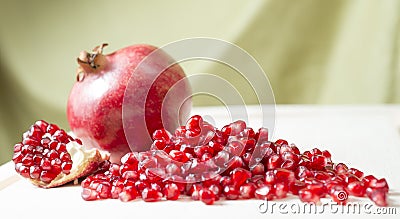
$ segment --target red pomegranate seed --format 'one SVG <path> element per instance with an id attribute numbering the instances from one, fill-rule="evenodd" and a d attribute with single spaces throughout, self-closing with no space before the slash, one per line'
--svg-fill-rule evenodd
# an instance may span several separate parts
<path id="1" fill-rule="evenodd" d="M 306 188 L 299 190 L 299 197 L 301 201 L 306 202 L 315 203 L 315 204 L 319 202 L 320 201 L 320 197 L 315 193 L 313 191 Z"/>
<path id="2" fill-rule="evenodd" d="M 339 163 L 335 165 L 335 170 L 338 175 L 346 174 L 348 170 L 348 169 L 347 165 L 346 165 L 342 163 Z"/>
<path id="3" fill-rule="evenodd" d="M 265 182 L 267 185 L 271 185 L 275 184 L 276 180 L 276 176 L 274 171 L 272 170 L 270 170 L 266 172 L 265 175 Z"/>
<path id="4" fill-rule="evenodd" d="M 261 188 L 256 189 L 255 193 L 255 197 L 256 199 L 267 200 L 272 200 L 274 199 L 274 195 L 271 187 L 269 186 L 262 186 L 264 187 L 259 187 Z"/>
<path id="5" fill-rule="evenodd" d="M 173 183 L 166 183 L 164 189 L 164 196 L 165 196 L 167 200 L 176 200 L 178 199 L 180 194 L 180 190 L 177 184 Z"/>
<path id="6" fill-rule="evenodd" d="M 163 129 L 159 129 L 159 130 L 154 131 L 153 135 L 153 139 L 156 140 L 161 140 L 165 142 L 168 142 L 170 140 L 171 136 L 171 135 L 167 130 Z"/>
<path id="7" fill-rule="evenodd" d="M 249 182 L 250 183 L 246 183 L 240 186 L 239 193 L 240 191 L 240 197 L 244 199 L 250 199 L 255 197 L 255 191 L 257 188 L 255 183 Z"/>
<path id="8" fill-rule="evenodd" d="M 161 192 L 155 189 L 151 188 L 145 188 L 142 192 L 142 199 L 146 202 L 153 202 L 160 201 L 163 195 Z"/>
<path id="9" fill-rule="evenodd" d="M 282 139 L 277 139 L 279 140 L 275 141 L 275 144 L 280 145 L 288 145 L 288 142 L 287 141 Z"/>
<path id="10" fill-rule="evenodd" d="M 237 168 L 233 170 L 232 170 L 230 174 L 232 179 L 233 185 L 237 187 L 239 187 L 250 178 L 251 178 L 252 175 L 251 172 L 242 168 Z"/>
<path id="11" fill-rule="evenodd" d="M 194 200 L 200 200 L 207 204 L 213 204 L 221 196 L 228 200 L 256 198 L 264 200 L 283 199 L 290 193 L 297 196 L 304 202 L 318 203 L 320 199 L 327 196 L 340 205 L 346 204 L 349 195 L 358 196 L 366 195 L 379 206 L 387 206 L 386 197 L 389 187 L 385 179 L 377 179 L 371 175 L 363 177 L 363 172 L 357 169 L 347 167 L 344 163 L 333 164 L 330 152 L 316 148 L 301 153 L 295 144 L 289 144 L 286 140 L 280 139 L 273 143 L 268 141 L 268 129 L 262 128 L 256 133 L 242 121 L 234 122 L 225 126 L 220 130 L 203 121 L 200 116 L 194 116 L 183 126 L 177 129 L 171 134 L 165 130 L 159 130 L 153 133 L 154 141 L 150 152 L 129 153 L 121 159 L 122 165 L 111 164 L 102 172 L 94 176 L 90 176 L 82 182 L 82 197 L 86 200 L 92 200 L 106 198 L 119 198 L 123 201 L 128 201 L 132 199 L 125 190 L 132 187 L 136 192 L 133 196 L 141 194 L 144 201 L 160 201 L 164 195 L 167 200 L 177 200 L 181 192 L 189 196 Z M 26 142 L 30 142 L 35 145 L 15 144 L 13 160 L 17 163 L 15 168 L 23 174 L 39 177 L 37 169 L 33 168 L 26 169 L 26 165 L 33 163 L 38 163 L 40 168 L 51 170 L 52 163 L 58 168 L 66 169 L 59 163 L 69 156 L 57 151 L 59 157 L 54 156 L 58 143 L 53 143 L 47 139 L 36 140 L 36 136 L 40 136 L 42 129 L 35 127 L 25 134 Z M 27 156 L 22 153 L 37 151 L 44 157 Z M 66 133 L 55 131 L 58 139 L 65 138 Z M 151 154 L 160 150 L 165 151 L 155 157 Z M 41 147 L 38 143 L 43 145 L 48 144 L 49 148 Z"/>
<path id="12" fill-rule="evenodd" d="M 350 195 L 358 196 L 359 197 L 363 197 L 365 195 L 366 189 L 366 188 L 363 182 L 357 181 L 353 181 L 355 182 L 351 182 L 348 184 L 346 189 Z"/>
<path id="13" fill-rule="evenodd" d="M 279 155 L 275 154 L 272 155 L 268 158 L 267 167 L 268 170 L 280 168 L 282 163 L 283 162 L 281 157 Z"/>
<path id="14" fill-rule="evenodd" d="M 139 194 L 135 187 L 133 186 L 127 186 L 120 192 L 118 196 L 121 201 L 126 202 L 136 199 L 136 198 Z"/>
<path id="15" fill-rule="evenodd" d="M 257 133 L 255 137 L 255 138 L 257 141 L 259 143 L 268 141 L 268 129 L 266 128 L 260 128 Z"/>
<path id="16" fill-rule="evenodd" d="M 384 207 L 388 206 L 386 194 L 388 193 L 383 189 L 366 188 L 366 193 L 369 199 L 373 201 L 377 206 Z"/>
<path id="17" fill-rule="evenodd" d="M 275 192 L 275 196 L 277 199 L 281 199 L 286 197 L 288 192 L 289 192 L 289 187 L 287 183 L 283 183 L 282 182 L 275 184 L 273 188 L 274 194 Z"/>
<path id="18" fill-rule="evenodd" d="M 97 193 L 98 191 L 98 196 L 102 199 L 106 199 L 111 197 L 111 186 L 108 182 L 104 182 L 100 184 L 99 184 L 96 189 Z"/>
<path id="19" fill-rule="evenodd" d="M 355 176 L 360 179 L 363 177 L 363 172 L 362 172 L 359 170 L 355 168 L 351 168 L 348 170 L 348 174 L 349 173 Z"/>
<path id="20" fill-rule="evenodd" d="M 294 181 L 295 179 L 295 177 L 294 172 L 293 172 L 289 170 L 279 168 L 279 169 L 274 170 L 274 173 L 276 182 L 280 182 L 283 183 L 288 184 Z"/>
<path id="21" fill-rule="evenodd" d="M 254 175 L 263 175 L 265 173 L 265 169 L 263 164 L 261 163 L 259 163 L 251 167 L 251 174 Z"/>
<path id="22" fill-rule="evenodd" d="M 138 192 L 141 193 L 142 193 L 144 189 L 150 186 L 148 182 L 146 181 L 140 180 L 135 182 L 135 186 Z"/>
<path id="23" fill-rule="evenodd" d="M 302 179 L 309 178 L 314 176 L 314 174 L 304 166 L 298 166 L 295 172 L 295 175 L 297 179 Z"/>
<path id="24" fill-rule="evenodd" d="M 362 178 L 362 182 L 368 187 L 372 185 L 375 185 L 378 179 L 372 175 L 368 175 Z"/>
<path id="25" fill-rule="evenodd" d="M 370 182 L 369 187 L 376 189 L 381 189 L 385 192 L 387 193 L 389 191 L 389 187 L 387 182 L 386 179 L 382 178 L 383 179 L 380 179 L 375 182 Z"/>
<path id="26" fill-rule="evenodd" d="M 124 186 L 122 184 L 120 185 L 113 185 L 111 188 L 111 197 L 112 199 L 116 199 L 119 198 L 120 193 L 124 190 Z"/>
<path id="27" fill-rule="evenodd" d="M 327 193 L 326 186 L 325 188 L 324 184 L 320 183 L 312 183 L 314 184 L 310 184 L 306 186 L 307 190 L 311 191 L 312 193 L 317 195 L 319 197 L 324 197 Z"/>
<path id="28" fill-rule="evenodd" d="M 294 195 L 298 195 L 299 191 L 300 190 L 306 187 L 306 184 L 304 182 L 297 180 L 294 181 L 290 183 L 289 184 L 289 191 Z"/>
<path id="29" fill-rule="evenodd" d="M 312 169 L 317 170 L 324 170 L 324 169 L 327 164 L 326 158 L 324 156 L 317 154 L 318 155 L 313 155 L 311 158 L 311 165 Z"/>
<path id="30" fill-rule="evenodd" d="M 215 201 L 216 200 L 215 195 L 213 192 L 206 188 L 202 188 L 199 192 L 199 196 L 201 201 L 207 205 L 212 205 Z"/>
<path id="31" fill-rule="evenodd" d="M 87 188 L 83 188 L 81 195 L 82 198 L 87 201 L 97 200 L 98 198 L 97 199 L 98 194 L 96 190 L 94 190 Z"/>
<path id="32" fill-rule="evenodd" d="M 228 185 L 224 187 L 223 193 L 226 199 L 229 200 L 234 200 L 238 199 L 240 194 L 238 189 L 234 186 L 232 185 Z"/>
<path id="33" fill-rule="evenodd" d="M 173 160 L 184 163 L 188 161 L 189 159 L 184 152 L 176 150 L 171 150 L 169 154 Z"/>
<path id="34" fill-rule="evenodd" d="M 193 200 L 199 200 L 200 198 L 199 191 L 204 187 L 200 184 L 193 184 L 190 188 L 188 192 L 188 196 L 189 194 Z"/>

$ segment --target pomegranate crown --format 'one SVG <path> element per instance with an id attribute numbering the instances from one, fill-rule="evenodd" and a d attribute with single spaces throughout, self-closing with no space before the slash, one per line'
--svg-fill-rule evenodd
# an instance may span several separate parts
<path id="1" fill-rule="evenodd" d="M 86 51 L 81 51 L 78 58 L 77 59 L 79 66 L 77 73 L 77 81 L 82 81 L 84 78 L 85 74 L 90 73 L 94 73 L 99 71 L 104 68 L 106 61 L 105 57 L 103 54 L 103 48 L 108 45 L 107 43 L 103 43 L 100 45 L 95 47 L 92 51 L 92 53 L 90 53 Z"/>

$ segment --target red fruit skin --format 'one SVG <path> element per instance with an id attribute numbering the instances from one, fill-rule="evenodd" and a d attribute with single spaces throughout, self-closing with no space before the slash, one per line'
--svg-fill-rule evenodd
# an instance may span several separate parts
<path id="1" fill-rule="evenodd" d="M 137 142 L 129 147 L 125 134 L 123 126 L 122 110 L 125 92 L 128 85 L 136 88 L 133 98 L 146 99 L 145 111 L 147 131 L 145 127 L 135 127 L 136 117 L 129 120 L 129 127 L 131 123 L 137 132 L 151 135 L 155 130 L 163 128 L 163 123 L 169 125 L 165 128 L 174 129 L 179 126 L 178 121 L 185 121 L 190 112 L 191 106 L 190 100 L 183 105 L 179 105 L 175 102 L 169 103 L 162 103 L 170 87 L 180 80 L 185 78 L 185 74 L 182 68 L 177 64 L 171 66 L 160 74 L 160 75 L 149 89 L 143 81 L 146 76 L 144 71 L 134 72 L 135 69 L 142 60 L 157 48 L 153 46 L 141 44 L 126 47 L 107 55 L 102 55 L 100 50 L 101 59 L 98 68 L 91 68 L 87 65 L 80 63 L 81 68 L 78 68 L 78 74 L 83 72 L 83 77 L 74 84 L 69 96 L 67 106 L 67 116 L 70 127 L 74 134 L 81 139 L 86 147 L 91 148 L 97 148 L 110 152 L 111 156 L 110 158 L 111 162 L 120 163 L 120 159 L 123 155 L 132 150 L 137 151 L 144 151 L 149 149 L 152 142 L 146 139 L 141 142 Z M 180 96 L 176 99 L 190 97 L 191 93 L 191 89 L 187 81 L 181 87 Z M 169 109 L 180 109 L 179 114 L 175 113 L 161 115 L 162 104 Z M 169 56 L 164 53 L 166 57 L 156 57 L 162 60 L 170 60 Z M 147 98 L 144 91 L 149 90 Z M 138 118 L 143 118 L 144 111 Z"/>

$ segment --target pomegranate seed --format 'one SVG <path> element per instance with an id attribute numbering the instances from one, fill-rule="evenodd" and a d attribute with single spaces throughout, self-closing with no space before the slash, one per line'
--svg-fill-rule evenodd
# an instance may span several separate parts
<path id="1" fill-rule="evenodd" d="M 216 184 L 212 184 L 214 185 L 211 185 L 207 188 L 215 194 L 215 196 L 216 200 L 220 198 L 219 197 L 222 193 L 222 189 L 220 185 Z"/>
<path id="2" fill-rule="evenodd" d="M 122 192 L 124 188 L 123 185 L 117 186 L 113 185 L 111 188 L 111 198 L 114 199 L 120 198 L 119 197 L 120 193 Z"/>
<path id="3" fill-rule="evenodd" d="M 228 176 L 222 176 L 219 181 L 220 185 L 224 187 L 228 185 L 232 185 L 233 183 L 232 178 Z"/>
<path id="4" fill-rule="evenodd" d="M 387 192 L 383 189 L 366 188 L 366 193 L 369 199 L 373 201 L 376 205 L 383 207 L 384 207 L 388 206 L 387 202 L 386 197 Z"/>
<path id="5" fill-rule="evenodd" d="M 303 179 L 311 177 L 315 176 L 314 175 L 314 174 L 304 166 L 300 166 L 296 168 L 295 175 L 297 179 Z"/>
<path id="6" fill-rule="evenodd" d="M 280 145 L 288 145 L 288 142 L 287 141 L 282 139 L 277 139 L 279 140 L 275 141 L 275 144 Z"/>
<path id="7" fill-rule="evenodd" d="M 251 172 L 242 168 L 237 168 L 230 172 L 232 180 L 234 186 L 239 187 L 248 179 L 252 176 Z"/>
<path id="8" fill-rule="evenodd" d="M 289 170 L 283 169 L 279 168 L 281 169 L 277 169 L 272 173 L 274 173 L 276 182 L 280 182 L 283 183 L 288 184 L 294 181 L 295 179 L 294 172 L 293 172 Z"/>
<path id="9" fill-rule="evenodd" d="M 363 177 L 362 182 L 368 187 L 372 185 L 375 185 L 378 179 L 372 175 L 368 175 L 368 176 Z"/>
<path id="10" fill-rule="evenodd" d="M 266 172 L 265 175 L 265 182 L 267 185 L 271 185 L 275 184 L 276 180 L 275 172 L 272 170 L 270 170 Z"/>
<path id="11" fill-rule="evenodd" d="M 188 161 L 189 159 L 184 152 L 176 150 L 171 150 L 169 154 L 173 160 L 184 163 Z"/>
<path id="12" fill-rule="evenodd" d="M 83 188 L 81 195 L 82 198 L 87 201 L 90 201 L 98 199 L 97 197 L 98 195 L 97 191 L 89 189 L 90 188 Z"/>
<path id="13" fill-rule="evenodd" d="M 386 179 L 382 178 L 383 179 L 380 179 L 375 182 L 370 182 L 369 186 L 372 188 L 377 189 L 381 189 L 385 192 L 387 193 L 389 191 L 389 187 L 387 182 Z"/>
<path id="14" fill-rule="evenodd" d="M 107 183 L 103 183 L 99 184 L 97 188 L 96 189 L 97 193 L 98 191 L 98 196 L 102 199 L 106 199 L 111 197 L 111 187 L 108 182 Z"/>
<path id="15" fill-rule="evenodd" d="M 311 165 L 312 169 L 317 170 L 324 170 L 324 169 L 326 165 L 327 164 L 326 159 L 325 157 L 318 154 L 314 155 L 313 155 L 311 159 Z"/>
<path id="16" fill-rule="evenodd" d="M 306 186 L 307 190 L 311 191 L 311 192 L 319 197 L 324 197 L 327 193 L 326 187 L 321 183 L 313 183 L 315 184 L 310 184 Z"/>
<path id="17" fill-rule="evenodd" d="M 304 188 L 299 191 L 299 197 L 301 201 L 306 202 L 315 203 L 315 204 L 319 202 L 320 198 L 320 197 L 311 190 Z"/>
<path id="18" fill-rule="evenodd" d="M 135 187 L 131 186 L 130 186 L 123 188 L 122 192 L 120 192 L 118 196 L 121 201 L 126 202 L 136 199 L 136 198 L 139 194 Z"/>
<path id="19" fill-rule="evenodd" d="M 180 190 L 177 184 L 173 183 L 167 183 L 164 188 L 164 196 L 165 196 L 167 200 L 176 200 L 178 199 L 180 194 Z"/>
<path id="20" fill-rule="evenodd" d="M 352 182 L 357 182 L 359 181 L 359 177 L 358 179 L 355 175 L 349 174 L 347 176 L 346 174 L 344 181 L 348 184 Z"/>
<path id="21" fill-rule="evenodd" d="M 279 155 L 275 154 L 272 155 L 268 158 L 267 167 L 268 170 L 280 168 L 282 163 L 282 159 Z"/>
<path id="22" fill-rule="evenodd" d="M 153 202 L 160 201 L 162 197 L 163 196 L 161 192 L 155 189 L 151 188 L 145 188 L 142 192 L 142 199 L 146 202 Z"/>
<path id="23" fill-rule="evenodd" d="M 256 185 L 254 183 L 250 182 L 242 185 L 241 185 L 239 190 L 240 192 L 240 197 L 244 199 L 250 199 L 255 197 L 255 193 L 254 195 L 256 189 Z"/>
<path id="24" fill-rule="evenodd" d="M 254 175 L 261 175 L 265 173 L 265 169 L 263 164 L 261 163 L 259 163 L 251 167 L 251 174 Z"/>
<path id="25" fill-rule="evenodd" d="M 238 199 L 240 194 L 238 190 L 235 186 L 231 185 L 228 185 L 224 187 L 223 193 L 226 199 L 229 200 L 234 200 Z"/>
<path id="26" fill-rule="evenodd" d="M 170 139 L 171 135 L 167 130 L 163 129 L 159 129 L 159 130 L 154 131 L 153 135 L 153 139 L 156 140 L 162 140 L 164 142 L 168 142 Z"/>
<path id="27" fill-rule="evenodd" d="M 335 170 L 338 175 L 345 174 L 347 173 L 348 169 L 347 165 L 346 165 L 342 163 L 338 163 L 335 167 Z"/>
<path id="28" fill-rule="evenodd" d="M 138 192 L 142 193 L 142 191 L 146 188 L 150 186 L 148 182 L 141 180 L 135 182 L 135 186 L 138 191 Z"/>
<path id="29" fill-rule="evenodd" d="M 275 184 L 273 188 L 275 195 L 277 199 L 281 199 L 286 197 L 288 192 L 289 192 L 289 188 L 288 184 L 284 183 L 279 183 Z"/>
<path id="30" fill-rule="evenodd" d="M 346 188 L 349 194 L 352 195 L 360 197 L 363 197 L 365 195 L 366 189 L 366 188 L 363 182 L 357 181 L 353 181 L 355 182 L 350 182 L 347 186 L 347 188 Z"/>
<path id="31" fill-rule="evenodd" d="M 257 133 L 255 137 L 258 143 L 264 142 L 268 141 L 268 129 L 266 128 L 260 128 Z"/>
<path id="32" fill-rule="evenodd" d="M 351 168 L 348 170 L 348 174 L 349 173 L 355 176 L 360 179 L 363 177 L 363 172 L 362 172 L 359 170 L 355 168 Z"/>
<path id="33" fill-rule="evenodd" d="M 189 194 L 193 200 L 199 200 L 200 198 L 199 191 L 204 187 L 200 184 L 193 184 L 190 188 L 188 192 L 188 196 Z"/>
<path id="34" fill-rule="evenodd" d="M 199 196 L 201 201 L 207 205 L 212 205 L 215 201 L 216 200 L 215 195 L 212 191 L 206 188 L 202 188 L 199 192 Z"/>
<path id="35" fill-rule="evenodd" d="M 304 182 L 297 180 L 296 181 L 289 183 L 289 190 L 293 195 L 297 195 L 299 194 L 299 190 L 300 190 L 306 187 L 306 184 Z"/>
<path id="36" fill-rule="evenodd" d="M 274 199 L 274 195 L 272 190 L 270 186 L 264 186 L 262 187 L 261 187 L 257 189 L 256 189 L 255 193 L 255 197 L 256 199 L 267 200 L 272 200 Z"/>

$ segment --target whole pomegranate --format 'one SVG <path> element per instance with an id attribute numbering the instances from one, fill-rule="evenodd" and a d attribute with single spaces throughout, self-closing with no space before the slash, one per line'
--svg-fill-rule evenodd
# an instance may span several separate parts
<path id="1" fill-rule="evenodd" d="M 178 64 L 168 65 L 155 77 L 148 72 L 160 71 L 160 66 L 169 63 L 174 63 L 172 59 L 168 54 L 161 52 L 154 46 L 142 44 L 129 46 L 107 55 L 102 54 L 103 48 L 108 44 L 103 44 L 93 49 L 92 54 L 82 50 L 78 59 L 77 80 L 70 93 L 67 105 L 67 117 L 72 132 L 81 139 L 86 147 L 102 149 L 110 153 L 112 162 L 119 162 L 121 157 L 129 151 L 144 151 L 149 149 L 151 145 L 151 134 L 156 130 L 161 128 L 176 129 L 181 121 L 185 121 L 190 113 L 191 105 L 190 99 L 186 101 L 176 101 L 186 99 L 191 96 L 191 89 L 183 70 Z M 143 60 L 156 50 L 156 61 L 136 69 Z M 170 89 L 179 81 L 178 91 L 173 92 L 173 98 L 165 98 Z M 134 141 L 128 140 L 126 130 L 140 135 Z M 124 106 L 124 99 L 125 95 L 129 96 L 129 103 Z M 139 125 L 144 117 L 145 125 Z M 128 84 L 130 88 L 127 92 Z"/>

